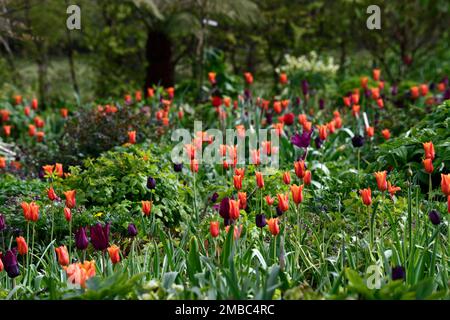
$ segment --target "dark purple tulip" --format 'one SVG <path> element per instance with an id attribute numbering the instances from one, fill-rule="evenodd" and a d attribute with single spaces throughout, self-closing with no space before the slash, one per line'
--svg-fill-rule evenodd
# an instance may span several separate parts
<path id="1" fill-rule="evenodd" d="M 175 172 L 181 172 L 183 167 L 183 164 L 181 163 L 179 164 L 174 164 L 173 167 Z"/>
<path id="2" fill-rule="evenodd" d="M 300 97 L 296 97 L 296 105 L 299 106 L 301 105 L 301 98 Z"/>
<path id="3" fill-rule="evenodd" d="M 147 180 L 147 188 L 151 190 L 154 189 L 155 189 L 156 185 L 156 181 L 153 177 L 149 176 Z"/>
<path id="4" fill-rule="evenodd" d="M 315 140 L 315 142 L 317 149 L 320 149 L 323 143 L 323 141 L 319 138 L 321 137 L 316 137 Z"/>
<path id="5" fill-rule="evenodd" d="M 405 278 L 405 269 L 401 266 L 397 266 L 392 268 L 392 280 L 404 280 Z"/>
<path id="6" fill-rule="evenodd" d="M 441 222 L 440 216 L 438 211 L 434 209 L 429 212 L 429 218 L 433 225 L 439 225 Z"/>
<path id="7" fill-rule="evenodd" d="M 396 94 L 397 96 L 398 91 L 398 87 L 397 85 L 393 85 L 391 88 L 391 95 L 395 96 Z"/>
<path id="8" fill-rule="evenodd" d="M 80 227 L 75 233 L 75 246 L 80 250 L 85 250 L 88 246 L 89 242 L 86 233 L 86 227 Z"/>
<path id="9" fill-rule="evenodd" d="M 325 102 L 323 98 L 319 99 L 319 109 L 322 110 L 323 110 L 325 106 Z"/>
<path id="10" fill-rule="evenodd" d="M 358 148 L 362 147 L 363 146 L 365 141 L 364 137 L 358 134 L 352 138 L 352 143 L 353 147 Z"/>
<path id="11" fill-rule="evenodd" d="M 277 216 L 282 216 L 283 215 L 283 211 L 277 206 L 276 205 L 276 210 Z"/>
<path id="12" fill-rule="evenodd" d="M 249 89 L 245 89 L 244 92 L 245 101 L 246 100 L 250 100 L 252 96 L 251 91 Z"/>
<path id="13" fill-rule="evenodd" d="M 217 200 L 219 196 L 217 192 L 215 192 L 211 197 L 211 202 L 215 203 Z"/>
<path id="14" fill-rule="evenodd" d="M 228 197 L 224 197 L 221 202 L 219 208 L 219 213 L 223 219 L 229 219 L 229 199 Z"/>
<path id="15" fill-rule="evenodd" d="M 264 214 L 257 214 L 255 220 L 257 227 L 262 228 L 266 225 L 266 218 Z"/>
<path id="16" fill-rule="evenodd" d="M 20 274 L 16 253 L 12 250 L 8 250 L 5 255 L 1 257 L 4 267 L 4 268 L 10 278 L 14 278 L 18 276 Z"/>
<path id="17" fill-rule="evenodd" d="M 369 98 L 370 97 L 372 93 L 371 94 L 371 90 L 367 89 L 366 88 L 364 93 L 366 98 Z"/>
<path id="18" fill-rule="evenodd" d="M 266 113 L 266 119 L 268 124 L 272 124 L 273 121 L 273 117 L 272 113 Z"/>
<path id="19" fill-rule="evenodd" d="M 135 237 L 138 233 L 137 229 L 135 225 L 136 224 L 130 223 L 128 226 L 128 236 L 131 237 Z"/>
<path id="20" fill-rule="evenodd" d="M 309 85 L 307 80 L 302 80 L 301 84 L 302 88 L 303 95 L 307 96 L 306 95 L 308 94 L 309 90 Z"/>
<path id="21" fill-rule="evenodd" d="M 110 225 L 111 224 L 107 223 L 103 226 L 99 223 L 98 222 L 95 226 L 91 226 L 90 228 L 91 242 L 95 249 L 101 251 L 106 250 L 109 246 L 109 237 Z"/>
<path id="22" fill-rule="evenodd" d="M 443 100 L 449 100 L 450 98 L 450 88 L 449 88 L 444 92 L 443 96 Z"/>
<path id="23" fill-rule="evenodd" d="M 433 82 L 432 81 L 429 85 L 429 89 L 430 91 L 434 91 L 434 90 L 436 86 L 437 85 Z"/>
<path id="24" fill-rule="evenodd" d="M 290 140 L 292 144 L 300 148 L 307 148 L 310 144 L 312 132 L 312 129 L 310 132 L 304 131 L 303 131 L 302 135 L 296 133 L 292 136 L 291 136 Z"/>
<path id="25" fill-rule="evenodd" d="M 6 229 L 6 225 L 5 218 L 1 213 L 0 216 L 0 232 L 4 231 Z"/>

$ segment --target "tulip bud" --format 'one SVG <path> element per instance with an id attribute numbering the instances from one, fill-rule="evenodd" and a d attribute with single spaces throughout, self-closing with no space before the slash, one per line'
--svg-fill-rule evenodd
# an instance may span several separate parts
<path id="1" fill-rule="evenodd" d="M 440 216 L 438 211 L 434 209 L 429 212 L 429 218 L 433 225 L 439 225 L 441 222 Z"/>
<path id="2" fill-rule="evenodd" d="M 181 163 L 179 164 L 174 164 L 173 167 L 175 172 L 181 172 L 183 167 L 183 164 Z"/>
<path id="3" fill-rule="evenodd" d="M 363 146 L 365 141 L 364 137 L 358 134 L 352 138 L 352 143 L 353 147 L 358 148 L 362 147 Z"/>
<path id="4" fill-rule="evenodd" d="M 405 269 L 401 266 L 397 266 L 392 268 L 392 280 L 404 280 L 405 278 Z"/>
<path id="5" fill-rule="evenodd" d="M 135 225 L 136 224 L 130 223 L 128 226 L 128 236 L 131 237 L 135 237 L 138 233 L 137 229 Z"/>
<path id="6" fill-rule="evenodd" d="M 147 182 L 147 188 L 151 190 L 154 189 L 155 189 L 156 185 L 156 180 L 152 177 L 148 177 Z"/>
<path id="7" fill-rule="evenodd" d="M 16 253 L 12 250 L 8 250 L 5 255 L 1 257 L 2 263 L 3 261 L 4 268 L 10 278 L 14 278 L 18 276 L 20 274 Z"/>
<path id="8" fill-rule="evenodd" d="M 86 227 L 80 227 L 75 233 L 75 244 L 78 250 L 85 250 L 88 246 L 89 242 L 88 239 L 86 235 Z"/>
<path id="9" fill-rule="evenodd" d="M 260 228 L 261 228 L 265 227 L 266 223 L 266 218 L 264 214 L 257 214 L 255 220 L 256 226 Z"/>
<path id="10" fill-rule="evenodd" d="M 67 222 L 70 222 L 72 218 L 71 212 L 70 208 L 66 207 L 64 209 L 64 215 Z"/>

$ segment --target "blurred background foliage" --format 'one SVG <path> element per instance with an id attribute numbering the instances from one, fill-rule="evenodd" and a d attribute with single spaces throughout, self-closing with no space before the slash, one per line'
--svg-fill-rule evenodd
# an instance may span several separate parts
<path id="1" fill-rule="evenodd" d="M 376 66 L 383 69 L 384 80 L 393 83 L 410 78 L 419 81 L 434 81 L 450 72 L 449 28 L 450 20 L 449 2 L 445 0 L 378 1 L 381 11 L 381 30 L 366 29 L 367 7 L 373 2 L 362 0 L 321 0 L 317 1 L 265 0 L 83 0 L 69 2 L 65 0 L 0 0 L 0 88 L 2 95 L 10 97 L 17 93 L 38 97 L 42 106 L 71 101 L 75 103 L 89 101 L 96 97 L 118 96 L 137 89 L 143 89 L 159 83 L 168 88 L 175 84 L 188 89 L 197 100 L 207 99 L 203 87 L 207 72 L 216 70 L 219 78 L 226 73 L 241 74 L 247 71 L 252 72 L 257 79 L 266 79 L 261 85 L 269 89 L 276 88 L 278 80 L 277 70 L 286 63 L 285 54 L 296 57 L 309 54 L 313 50 L 321 56 L 333 57 L 338 66 L 337 81 L 350 74 L 358 75 L 369 68 Z M 68 4 L 77 4 L 81 9 L 81 30 L 68 31 L 66 25 Z"/>

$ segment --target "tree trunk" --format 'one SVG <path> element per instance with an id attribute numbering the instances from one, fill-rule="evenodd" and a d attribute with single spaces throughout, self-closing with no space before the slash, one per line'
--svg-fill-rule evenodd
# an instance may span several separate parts
<path id="1" fill-rule="evenodd" d="M 168 35 L 163 32 L 154 30 L 149 30 L 147 35 L 146 52 L 147 67 L 146 74 L 145 89 L 153 86 L 154 85 L 160 85 L 166 87 L 172 87 L 174 84 L 174 65 L 172 59 L 172 42 Z"/>

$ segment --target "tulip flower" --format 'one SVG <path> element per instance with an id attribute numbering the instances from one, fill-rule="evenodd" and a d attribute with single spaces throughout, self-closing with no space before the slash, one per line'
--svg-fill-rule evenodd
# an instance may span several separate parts
<path id="1" fill-rule="evenodd" d="M 356 118 L 358 118 L 360 114 L 360 105 L 353 105 L 352 108 L 352 115 Z M 324 140 L 326 139 L 321 139 Z"/>
<path id="2" fill-rule="evenodd" d="M 450 194 L 450 174 L 441 174 L 441 189 L 444 194 L 444 195 L 449 196 Z"/>
<path id="3" fill-rule="evenodd" d="M 64 212 L 65 220 L 68 222 L 70 222 L 72 218 L 71 209 L 67 207 L 64 208 Z"/>
<path id="4" fill-rule="evenodd" d="M 68 112 L 70 111 L 66 108 L 61 108 L 60 110 L 60 114 L 62 118 L 66 119 L 68 116 Z"/>
<path id="5" fill-rule="evenodd" d="M 431 142 L 427 142 L 423 143 L 423 146 L 425 154 L 425 158 L 428 159 L 434 160 L 435 156 L 435 152 L 433 143 L 430 141 Z"/>
<path id="6" fill-rule="evenodd" d="M 28 248 L 27 244 L 25 240 L 22 236 L 16 238 L 18 253 L 21 255 L 26 255 L 28 252 Z"/>
<path id="7" fill-rule="evenodd" d="M 22 202 L 21 205 L 25 219 L 25 220 L 35 222 L 38 220 L 39 216 L 39 206 L 37 205 L 33 202 L 30 203 Z"/>
<path id="8" fill-rule="evenodd" d="M 356 134 L 352 139 L 352 143 L 353 147 L 358 148 L 362 147 L 363 146 L 365 141 L 364 137 L 358 134 Z"/>
<path id="9" fill-rule="evenodd" d="M 411 98 L 415 100 L 416 99 L 419 97 L 419 88 L 416 86 L 414 86 L 410 88 L 410 94 Z"/>
<path id="10" fill-rule="evenodd" d="M 363 203 L 367 206 L 370 206 L 372 202 L 371 195 L 371 191 L 370 186 L 369 188 L 360 190 L 360 194 L 362 198 Z"/>
<path id="11" fill-rule="evenodd" d="M 372 137 L 374 136 L 374 127 L 370 127 L 370 126 L 366 128 L 366 132 L 367 136 L 371 138 Z"/>
<path id="12" fill-rule="evenodd" d="M 147 180 L 147 185 L 146 183 L 147 188 L 151 190 L 155 189 L 156 185 L 156 181 L 153 177 L 149 176 Z"/>
<path id="13" fill-rule="evenodd" d="M 135 144 L 136 142 L 136 131 L 129 131 L 128 134 L 129 143 L 131 144 Z"/>
<path id="14" fill-rule="evenodd" d="M 433 225 L 439 225 L 441 223 L 441 219 L 438 211 L 434 209 L 429 212 L 429 218 Z"/>
<path id="15" fill-rule="evenodd" d="M 450 195 L 448 197 L 447 195 L 447 200 L 448 210 L 449 215 L 450 213 Z"/>
<path id="16" fill-rule="evenodd" d="M 240 207 L 238 208 L 245 210 L 247 206 L 247 196 L 246 192 L 238 192 L 238 196 Z"/>
<path id="17" fill-rule="evenodd" d="M 239 239 L 242 231 L 242 226 L 241 224 L 238 228 L 238 226 L 234 226 L 233 235 L 234 240 L 235 240 Z M 228 233 L 230 228 L 229 224 L 228 226 L 225 227 L 226 233 Z"/>
<path id="18" fill-rule="evenodd" d="M 240 205 L 240 201 L 238 200 L 229 199 L 229 215 L 230 219 L 235 220 L 236 220 L 239 218 L 240 212 L 240 208 L 239 210 Z"/>
<path id="19" fill-rule="evenodd" d="M 376 179 L 378 187 L 379 190 L 382 191 L 382 192 L 387 190 L 387 183 L 386 179 L 387 173 L 386 171 L 381 171 L 383 172 L 375 172 L 374 175 Z"/>
<path id="20" fill-rule="evenodd" d="M 85 250 L 88 246 L 89 242 L 86 233 L 86 227 L 80 227 L 75 233 L 75 246 L 80 250 Z"/>
<path id="21" fill-rule="evenodd" d="M 287 171 L 283 173 L 283 182 L 287 185 L 289 185 L 291 182 L 290 174 L 289 171 Z"/>
<path id="22" fill-rule="evenodd" d="M 4 266 L 2 261 L 1 258 L 2 254 L 0 252 L 0 273 L 4 270 Z"/>
<path id="23" fill-rule="evenodd" d="M 279 77 L 279 81 L 281 85 L 282 84 L 283 85 L 288 83 L 288 78 L 286 73 L 281 73 Z"/>
<path id="24" fill-rule="evenodd" d="M 256 177 L 256 181 L 258 188 L 262 189 L 264 186 L 264 181 L 263 176 L 261 172 L 255 172 Z"/>
<path id="25" fill-rule="evenodd" d="M 319 136 L 322 141 L 326 140 L 326 139 L 328 135 L 328 130 L 327 125 L 318 125 L 317 127 L 319 131 Z"/>
<path id="26" fill-rule="evenodd" d="M 128 226 L 127 230 L 128 232 L 128 236 L 131 237 L 135 237 L 138 233 L 137 229 L 135 225 L 136 224 L 130 223 Z"/>
<path id="27" fill-rule="evenodd" d="M 103 226 L 99 223 L 95 224 L 97 225 L 91 226 L 90 230 L 91 238 L 91 242 L 95 249 L 99 251 L 102 251 L 108 248 L 109 244 L 109 236 L 110 224 L 108 223 Z"/>
<path id="28" fill-rule="evenodd" d="M 249 72 L 245 72 L 244 74 L 245 82 L 248 84 L 252 84 L 253 82 L 253 75 Z"/>
<path id="29" fill-rule="evenodd" d="M 266 195 L 265 198 L 265 200 L 268 206 L 269 206 L 273 205 L 274 201 L 274 200 L 270 195 Z"/>
<path id="30" fill-rule="evenodd" d="M 0 169 L 2 169 L 6 168 L 6 159 L 4 157 L 0 157 Z"/>
<path id="31" fill-rule="evenodd" d="M 152 201 L 141 201 L 142 207 L 142 212 L 143 212 L 145 216 L 149 216 L 151 212 L 152 206 Z"/>
<path id="32" fill-rule="evenodd" d="M 237 190 L 241 190 L 242 188 L 242 176 L 240 175 L 234 175 L 233 178 L 234 182 L 234 186 Z"/>
<path id="33" fill-rule="evenodd" d="M 300 135 L 297 133 L 292 136 L 291 136 L 290 140 L 292 144 L 300 148 L 307 148 L 310 144 L 312 133 L 311 129 L 310 131 L 308 131 L 304 130 L 302 134 Z"/>
<path id="34" fill-rule="evenodd" d="M 210 81 L 211 85 L 217 84 L 216 83 L 216 73 L 214 72 L 209 72 L 208 75 L 209 83 Z"/>
<path id="35" fill-rule="evenodd" d="M 174 162 L 173 167 L 175 172 L 181 172 L 183 167 L 183 164 L 182 163 L 178 164 L 175 164 Z"/>
<path id="36" fill-rule="evenodd" d="M 266 218 L 264 214 L 257 214 L 255 218 L 255 222 L 257 227 L 262 228 L 267 224 L 266 222 Z"/>
<path id="37" fill-rule="evenodd" d="M 386 129 L 382 130 L 382 133 L 383 137 L 385 140 L 389 140 L 391 135 L 389 129 Z"/>
<path id="38" fill-rule="evenodd" d="M 294 169 L 296 174 L 298 178 L 303 178 L 305 174 L 305 164 L 304 160 L 300 160 L 295 162 L 294 163 Z"/>
<path id="39" fill-rule="evenodd" d="M 267 224 L 270 232 L 272 235 L 276 236 L 279 234 L 280 230 L 278 223 L 278 218 L 271 218 L 267 220 Z"/>
<path id="40" fill-rule="evenodd" d="M 2 254 L 1 258 L 4 268 L 7 273 L 8 277 L 13 278 L 17 277 L 20 273 L 19 267 L 16 254 L 13 250 L 8 250 L 4 256 Z"/>
<path id="41" fill-rule="evenodd" d="M 55 165 L 46 165 L 42 167 L 47 176 L 51 176 L 53 174 L 54 166 Z"/>
<path id="42" fill-rule="evenodd" d="M 29 125 L 28 126 L 28 135 L 31 137 L 35 136 L 36 132 L 36 128 L 35 125 L 31 124 Z"/>
<path id="43" fill-rule="evenodd" d="M 221 202 L 219 206 L 219 213 L 223 219 L 229 219 L 230 217 L 230 209 L 229 200 L 231 200 L 227 197 L 224 197 Z"/>
<path id="44" fill-rule="evenodd" d="M 387 182 L 388 191 L 392 198 L 395 194 L 395 193 L 401 190 L 401 188 L 396 186 L 391 185 L 391 183 L 389 182 Z"/>
<path id="45" fill-rule="evenodd" d="M 303 181 L 305 185 L 310 185 L 312 180 L 312 176 L 311 171 L 307 170 L 306 169 L 303 179 Z"/>
<path id="46" fill-rule="evenodd" d="M 299 186 L 298 186 L 294 184 L 290 187 L 292 195 L 292 198 L 295 204 L 300 204 L 303 200 L 303 190 L 304 186 L 303 184 Z"/>
<path id="47" fill-rule="evenodd" d="M 301 84 L 302 88 L 302 92 L 304 96 L 307 96 L 309 92 L 309 84 L 307 80 L 302 80 Z"/>
<path id="48" fill-rule="evenodd" d="M 350 107 L 351 103 L 351 98 L 349 97 L 343 97 L 343 102 L 345 106 Z"/>
<path id="49" fill-rule="evenodd" d="M 120 249 L 118 246 L 114 245 L 113 245 L 109 247 L 108 246 L 107 250 L 111 260 L 112 264 L 117 264 L 119 261 L 120 263 Z"/>
<path id="50" fill-rule="evenodd" d="M 9 137 L 11 133 L 11 126 L 9 125 L 4 125 L 3 128 L 4 133 L 6 137 Z"/>
<path id="51" fill-rule="evenodd" d="M 292 113 L 288 113 L 284 115 L 283 120 L 284 123 L 289 126 L 293 124 L 294 123 L 295 115 Z"/>
<path id="52" fill-rule="evenodd" d="M 246 168 L 236 168 L 235 171 L 235 175 L 237 175 L 243 177 L 244 177 L 245 169 Z"/>
<path id="53" fill-rule="evenodd" d="M 54 170 L 56 174 L 58 177 L 62 177 L 64 175 L 63 166 L 61 163 L 56 163 L 55 166 L 55 170 Z"/>
<path id="54" fill-rule="evenodd" d="M 54 248 L 58 258 L 58 263 L 62 266 L 67 266 L 69 263 L 69 254 L 67 250 L 66 246 L 61 246 L 57 248 Z"/>
<path id="55" fill-rule="evenodd" d="M 397 266 L 392 268 L 392 273 L 391 271 L 392 276 L 391 277 L 393 281 L 398 280 L 403 280 L 406 278 L 405 273 L 405 269 L 401 266 Z"/>
<path id="56" fill-rule="evenodd" d="M 372 71 L 373 75 L 373 79 L 376 81 L 379 81 L 380 77 L 381 70 L 379 69 L 373 69 Z"/>
<path id="57" fill-rule="evenodd" d="M 419 87 L 421 97 L 422 96 L 426 96 L 428 92 L 428 86 L 425 84 L 421 84 Z"/>
<path id="58" fill-rule="evenodd" d="M 57 199 L 57 196 L 53 188 L 54 187 L 50 187 L 47 192 L 48 199 L 51 201 L 53 201 Z"/>
<path id="59" fill-rule="evenodd" d="M 213 238 L 219 237 L 218 236 L 220 231 L 219 226 L 219 222 L 217 221 L 211 221 L 210 224 L 210 233 Z"/>
<path id="60" fill-rule="evenodd" d="M 433 173 L 434 168 L 433 166 L 432 159 L 428 159 L 430 158 L 426 159 L 425 159 L 422 161 L 425 171 L 430 174 Z"/>
<path id="61" fill-rule="evenodd" d="M 283 212 L 287 211 L 289 208 L 289 197 L 287 193 L 285 194 L 279 194 L 277 195 L 278 199 L 278 208 Z"/>
<path id="62" fill-rule="evenodd" d="M 86 261 L 83 263 L 77 263 L 71 264 L 64 268 L 66 272 L 68 280 L 73 284 L 79 285 L 85 289 L 86 281 L 92 277 L 96 275 L 95 265 L 95 261 Z"/>
<path id="63" fill-rule="evenodd" d="M 76 205 L 76 197 L 75 199 L 76 194 L 76 190 L 70 190 L 65 192 L 64 191 L 65 198 L 66 196 L 66 201 L 65 203 L 68 208 L 73 209 Z"/>

